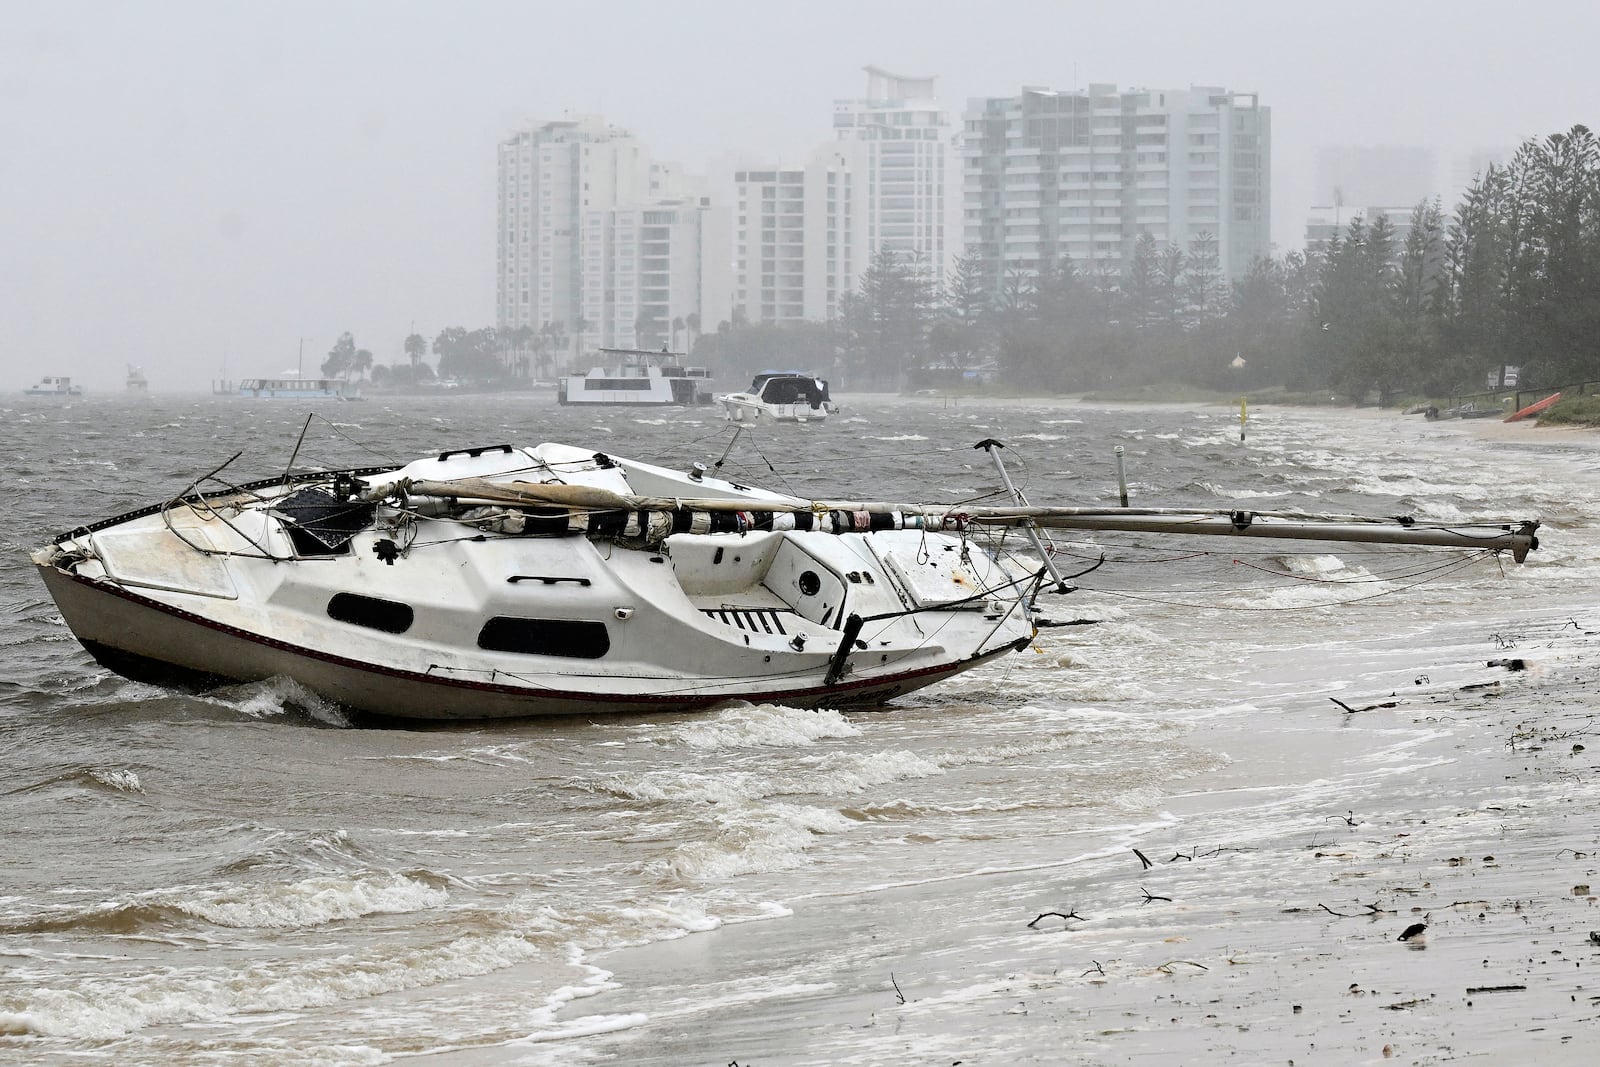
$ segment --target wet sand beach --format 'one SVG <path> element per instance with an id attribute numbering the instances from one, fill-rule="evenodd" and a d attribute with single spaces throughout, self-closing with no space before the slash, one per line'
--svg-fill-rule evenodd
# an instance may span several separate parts
<path id="1" fill-rule="evenodd" d="M 721 972 L 729 985 L 726 1006 L 688 1031 L 673 1034 L 671 994 L 644 1009 L 657 1020 L 648 1049 L 624 1043 L 630 1063 L 991 1063 L 995 1028 L 1006 1030 L 1007 1063 L 1590 1063 L 1600 1011 L 1600 794 L 1595 774 L 1596 634 L 1570 629 L 1524 636 L 1524 670 L 1482 666 L 1438 685 L 1420 674 L 1407 689 L 1345 693 L 1347 711 L 1320 696 L 1276 715 L 1268 730 L 1252 731 L 1231 718 L 1198 726 L 1188 744 L 1227 751 L 1227 765 L 1189 781 L 1160 804 L 1164 825 L 1095 855 L 1024 870 L 953 872 L 948 882 L 890 887 L 866 896 L 796 904 L 794 922 L 737 927 L 594 960 L 627 975 L 630 988 L 672 989 L 675 974 Z M 793 978 L 789 989 L 760 987 L 774 970 Z M 1304 808 L 1307 780 L 1324 802 Z M 581 1010 L 605 1012 L 604 995 Z M 1395 662 L 1398 675 L 1423 665 Z"/>

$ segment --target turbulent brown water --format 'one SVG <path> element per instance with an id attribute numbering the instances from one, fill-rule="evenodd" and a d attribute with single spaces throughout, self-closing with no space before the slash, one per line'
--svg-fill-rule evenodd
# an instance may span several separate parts
<path id="1" fill-rule="evenodd" d="M 1069 569 L 1109 557 L 1048 613 L 1098 624 L 1043 631 L 1035 648 L 870 713 L 740 705 L 696 715 L 576 718 L 444 728 L 370 729 L 284 679 L 193 696 L 128 682 L 97 667 L 67 631 L 27 557 L 57 532 L 173 495 L 238 451 L 234 477 L 268 476 L 286 465 L 308 411 L 298 404 L 202 396 L 7 402 L 0 414 L 5 522 L 0 533 L 0 788 L 0 1062 L 375 1064 L 415 1055 L 438 1063 L 728 1063 L 741 1049 L 695 1043 L 704 1026 L 750 1037 L 761 1064 L 900 1061 L 880 1030 L 825 1027 L 834 999 L 886 991 L 890 973 L 959 1004 L 971 970 L 1002 945 L 1093 857 L 1179 834 L 1172 798 L 1199 776 L 1275 791 L 1254 832 L 1269 834 L 1297 807 L 1335 803 L 1368 773 L 1401 774 L 1424 725 L 1364 733 L 1317 757 L 1344 769 L 1338 781 L 1251 749 L 1256 738 L 1315 708 L 1460 685 L 1480 677 L 1497 644 L 1595 624 L 1600 475 L 1587 437 L 1494 444 L 1464 426 L 1306 410 L 1255 410 L 1245 443 L 1228 409 L 842 398 L 844 414 L 828 423 L 747 432 L 724 464 L 740 478 L 813 497 L 952 502 L 990 497 L 998 481 L 977 440 L 1002 439 L 1013 476 L 1034 503 L 1109 504 L 1118 496 L 1112 448 L 1122 444 L 1136 503 L 1416 515 L 1427 520 L 1541 516 L 1545 546 L 1522 568 L 1455 552 L 1103 538 L 1063 546 Z M 543 395 L 374 400 L 322 407 L 297 462 L 344 466 L 407 460 L 446 448 L 556 440 L 681 467 L 721 458 L 731 431 L 712 411 L 573 410 Z M 1018 1051 L 1003 1020 L 972 1021 L 954 1055 L 989 1061 Z M 972 922 L 973 899 L 1013 902 L 1005 925 Z"/>

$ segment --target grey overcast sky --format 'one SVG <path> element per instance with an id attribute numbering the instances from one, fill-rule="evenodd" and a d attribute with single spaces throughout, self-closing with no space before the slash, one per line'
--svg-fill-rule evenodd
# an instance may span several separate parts
<path id="1" fill-rule="evenodd" d="M 95 389 L 120 389 L 126 362 L 143 364 L 156 392 L 205 391 L 216 376 L 266 375 L 294 367 L 301 337 L 309 374 L 345 329 L 380 362 L 399 362 L 405 334 L 493 324 L 496 143 L 522 123 L 593 111 L 637 134 L 654 155 L 702 174 L 719 159 L 796 161 L 830 134 L 832 100 L 861 95 L 868 63 L 908 75 L 935 75 L 941 103 L 958 114 L 969 97 L 1014 94 L 1023 84 L 1068 89 L 1099 81 L 1146 89 L 1212 85 L 1259 94 L 1273 112 L 1273 236 L 1281 251 L 1296 246 L 1309 204 L 1319 145 L 1418 145 L 1448 156 L 1600 121 L 1600 5 L 1593 0 L 1400 0 L 1305 4 L 1289 0 L 1112 3 L 1107 0 L 807 0 L 803 3 L 643 0 L 400 3 L 365 0 L 297 2 L 0 0 L 0 394 L 17 391 L 46 373 L 70 374 Z"/>

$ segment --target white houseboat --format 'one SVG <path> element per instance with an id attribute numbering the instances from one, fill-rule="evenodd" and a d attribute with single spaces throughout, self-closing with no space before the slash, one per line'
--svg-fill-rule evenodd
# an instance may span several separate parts
<path id="1" fill-rule="evenodd" d="M 655 406 L 688 406 L 708 404 L 712 401 L 711 376 L 706 368 L 684 366 L 680 353 L 634 349 L 601 348 L 599 352 L 608 359 L 605 364 L 593 367 L 585 376 L 570 375 L 559 378 L 557 398 L 560 404 Z"/>
<path id="2" fill-rule="evenodd" d="M 81 396 L 84 391 L 83 386 L 73 384 L 69 376 L 46 376 L 25 391 L 28 396 Z"/>
<path id="3" fill-rule="evenodd" d="M 237 396 L 253 398 L 288 399 L 328 399 L 348 401 L 361 399 L 358 386 L 342 379 L 285 377 L 281 378 L 252 378 L 240 380 Z"/>

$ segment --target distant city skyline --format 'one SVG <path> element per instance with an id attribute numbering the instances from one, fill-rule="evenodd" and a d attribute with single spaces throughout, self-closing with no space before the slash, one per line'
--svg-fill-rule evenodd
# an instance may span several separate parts
<path id="1" fill-rule="evenodd" d="M 42 373 L 66 374 L 96 390 L 121 389 L 128 362 L 144 366 L 152 392 L 203 391 L 227 361 L 233 378 L 293 367 L 299 337 L 319 362 L 343 331 L 382 362 L 402 361 L 405 334 L 495 322 L 495 154 L 501 141 L 535 121 L 593 112 L 628 129 L 658 157 L 699 176 L 782 160 L 800 165 L 824 138 L 830 102 L 857 94 L 863 65 L 937 79 L 941 106 L 959 116 L 971 100 L 1041 84 L 1066 91 L 1102 81 L 1127 88 L 1214 85 L 1256 94 L 1273 109 L 1272 240 L 1279 252 L 1301 244 L 1308 211 L 1317 201 L 1315 153 L 1328 145 L 1410 145 L 1434 152 L 1441 164 L 1595 121 L 1600 79 L 1589 54 L 1600 14 L 1580 2 L 1530 5 L 1511 14 L 1482 0 L 1350 1 L 1333 12 L 1247 0 L 1218 9 L 1158 1 L 1125 10 L 1041 0 L 994 0 L 977 8 L 815 0 L 802 20 L 781 9 L 705 0 L 668 5 L 599 0 L 589 5 L 489 0 L 457 9 L 431 4 L 291 0 L 259 7 L 173 0 L 126 6 L 70 0 L 9 8 L 0 66 L 0 320 L 8 325 L 0 393 L 18 394 Z"/>

